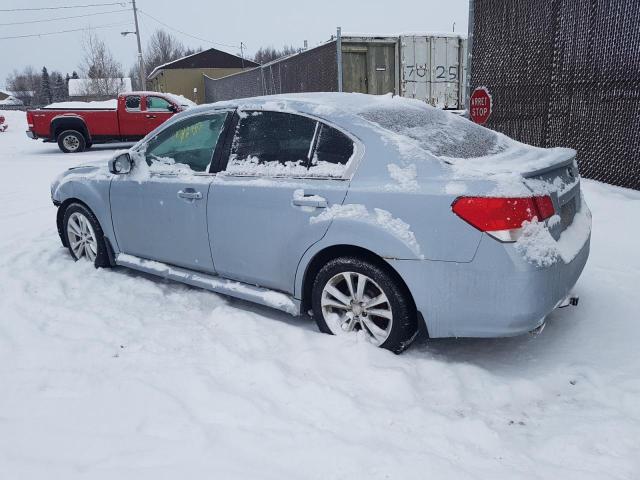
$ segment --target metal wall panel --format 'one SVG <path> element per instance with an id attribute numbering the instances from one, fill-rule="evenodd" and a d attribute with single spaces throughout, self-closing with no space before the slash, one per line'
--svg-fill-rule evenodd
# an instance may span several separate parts
<path id="1" fill-rule="evenodd" d="M 527 143 L 545 147 L 566 146 L 576 149 L 583 176 L 640 190 L 640 24 L 640 3 L 636 0 L 474 0 L 473 5 L 473 46 L 471 72 L 471 87 L 486 86 L 492 95 L 493 107 L 487 126 Z"/>

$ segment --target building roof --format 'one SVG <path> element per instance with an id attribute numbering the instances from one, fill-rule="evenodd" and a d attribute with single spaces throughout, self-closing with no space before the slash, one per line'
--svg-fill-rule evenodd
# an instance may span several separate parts
<path id="1" fill-rule="evenodd" d="M 84 96 L 90 86 L 91 79 L 86 78 L 76 79 L 71 78 L 68 83 L 69 95 L 70 97 L 77 96 Z M 131 78 L 126 77 L 123 78 L 112 79 L 118 82 L 118 93 L 127 93 L 132 91 L 132 85 Z"/>
<path id="2" fill-rule="evenodd" d="M 0 105 L 5 105 L 20 106 L 24 105 L 23 101 L 11 95 L 9 95 L 5 98 L 1 98 L 0 96 Z M 4 92 L 0 92 L 1 93 L 6 93 Z"/>
<path id="3" fill-rule="evenodd" d="M 149 80 L 153 79 L 161 70 L 172 69 L 188 69 L 211 68 L 251 68 L 259 66 L 257 63 L 223 51 L 211 48 L 178 59 L 164 64 L 157 67 L 147 76 Z"/>

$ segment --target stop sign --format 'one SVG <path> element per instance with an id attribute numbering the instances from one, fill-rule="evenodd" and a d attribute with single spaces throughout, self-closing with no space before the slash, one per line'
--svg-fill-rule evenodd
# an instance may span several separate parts
<path id="1" fill-rule="evenodd" d="M 478 87 L 473 92 L 470 98 L 469 107 L 471 120 L 478 124 L 482 124 L 486 123 L 491 113 L 491 106 L 492 100 L 488 90 L 484 87 Z"/>

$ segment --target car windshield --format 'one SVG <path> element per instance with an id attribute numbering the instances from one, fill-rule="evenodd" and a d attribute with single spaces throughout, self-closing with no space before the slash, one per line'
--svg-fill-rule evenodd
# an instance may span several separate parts
<path id="1" fill-rule="evenodd" d="M 465 119 L 455 114 L 430 107 L 424 108 L 412 108 L 387 107 L 364 110 L 359 115 L 363 118 L 380 126 L 385 129 L 408 138 L 416 142 L 420 148 L 437 157 L 457 159 L 462 158 L 474 158 L 494 154 L 504 150 L 505 146 L 496 133 L 490 130 Z"/>

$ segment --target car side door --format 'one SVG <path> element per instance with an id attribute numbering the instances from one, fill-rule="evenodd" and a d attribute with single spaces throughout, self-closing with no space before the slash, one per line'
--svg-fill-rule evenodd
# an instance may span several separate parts
<path id="1" fill-rule="evenodd" d="M 210 171 L 211 165 L 221 138 L 225 129 L 229 112 L 220 111 L 204 114 L 191 115 L 172 123 L 132 153 L 135 165 L 131 173 L 115 177 L 111 183 L 110 198 L 112 218 L 118 249 L 123 253 L 195 270 L 211 273 L 215 272 L 209 244 L 206 213 L 209 188 L 214 176 Z"/>
<path id="2" fill-rule="evenodd" d="M 334 205 L 341 205 L 347 193 L 351 160 L 355 161 L 355 142 L 347 134 L 307 116 L 271 111 L 240 112 L 235 124 L 228 159 L 212 184 L 208 204 L 208 219 L 212 252 L 218 274 L 225 277 L 293 294 L 296 269 L 305 251 L 324 236 L 331 222 L 315 222 L 311 220 Z M 327 154 L 327 143 L 333 136 L 339 144 L 335 155 Z"/>
<path id="3" fill-rule="evenodd" d="M 143 97 L 138 94 L 133 94 L 120 97 L 117 112 L 121 140 L 137 140 L 143 138 L 150 130 L 147 129 L 147 125 L 146 112 L 143 111 Z"/>
<path id="4" fill-rule="evenodd" d="M 146 98 L 146 104 L 145 117 L 147 124 L 147 131 L 150 132 L 159 126 L 174 115 L 177 110 L 177 106 L 174 105 L 165 98 L 155 95 L 148 95 Z"/>

